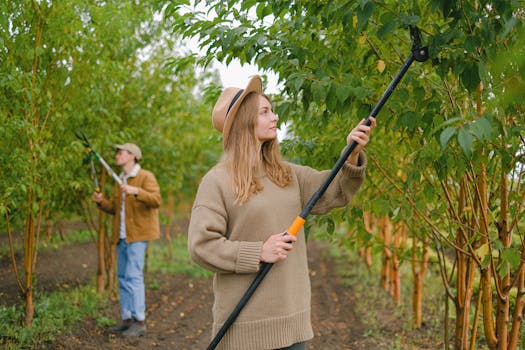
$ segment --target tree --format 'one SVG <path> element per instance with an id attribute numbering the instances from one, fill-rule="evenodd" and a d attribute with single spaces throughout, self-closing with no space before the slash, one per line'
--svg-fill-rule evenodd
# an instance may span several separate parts
<path id="1" fill-rule="evenodd" d="M 283 84 L 282 96 L 275 98 L 277 114 L 287 123 L 293 137 L 282 146 L 291 157 L 315 166 L 332 167 L 344 142 L 341 133 L 367 114 L 411 49 L 406 25 L 419 25 L 429 47 L 432 63 L 413 66 L 388 103 L 379 120 L 379 129 L 368 149 L 371 162 L 369 186 L 361 192 L 362 212 L 372 212 L 377 218 L 386 213 L 392 217 L 394 212 L 407 224 L 417 220 L 425 223 L 422 240 L 430 243 L 440 259 L 444 286 L 456 306 L 456 318 L 454 347 L 458 349 L 473 348 L 476 342 L 476 323 L 471 325 L 470 300 L 477 291 L 482 298 L 484 334 L 490 349 L 516 349 L 523 305 L 524 252 L 523 139 L 523 50 L 523 6 L 516 2 L 502 1 L 448 1 L 444 0 L 400 2 L 394 1 L 253 1 L 178 1 L 167 4 L 167 13 L 173 17 L 175 30 L 185 36 L 197 38 L 206 55 L 197 59 L 197 63 L 207 65 L 213 57 L 226 63 L 235 58 L 276 73 Z M 450 250 L 455 257 L 452 272 L 448 270 Z M 510 323 L 506 319 L 513 307 L 514 312 Z M 356 116 L 354 122 L 349 123 L 350 116 Z M 362 221 L 355 218 L 348 225 Z"/>
<path id="2" fill-rule="evenodd" d="M 12 237 L 17 228 L 24 228 L 24 278 L 17 274 L 18 282 L 26 300 L 26 324 L 31 324 L 33 317 L 33 275 L 36 267 L 40 227 L 45 212 L 53 218 L 75 216 L 89 206 L 85 202 L 94 189 L 86 167 L 81 164 L 85 155 L 83 147 L 73 132 L 83 130 L 97 151 L 110 161 L 114 144 L 132 140 L 144 147 L 148 166 L 158 175 L 162 191 L 181 191 L 198 180 L 181 167 L 193 162 L 210 163 L 210 156 L 203 152 L 209 145 L 199 140 L 207 140 L 209 129 L 207 108 L 195 91 L 200 82 L 213 79 L 205 72 L 201 77 L 191 69 L 172 71 L 167 65 L 166 52 L 175 53 L 177 37 L 166 37 L 165 29 L 156 17 L 161 10 L 157 1 L 123 2 L 119 1 L 91 2 L 73 0 L 59 1 L 24 1 L 0 3 L 1 42 L 0 63 L 0 127 L 4 136 L 0 142 L 0 162 L 5 170 L 0 181 L 0 214 L 7 219 L 1 226 Z M 179 131 L 191 114 L 194 134 L 182 139 Z M 99 227 L 99 249 L 107 245 L 106 232 Z M 100 265 L 104 262 L 111 249 L 101 253 Z M 99 274 L 108 267 L 99 267 Z M 162 154 L 160 160 L 154 154 Z M 181 150 L 192 149 L 192 153 Z"/>

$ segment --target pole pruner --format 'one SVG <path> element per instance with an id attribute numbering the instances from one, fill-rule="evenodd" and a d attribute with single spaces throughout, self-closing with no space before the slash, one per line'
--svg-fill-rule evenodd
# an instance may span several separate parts
<path id="1" fill-rule="evenodd" d="M 101 155 L 94 151 L 89 142 L 84 132 L 82 131 L 79 132 L 75 131 L 77 138 L 81 140 L 82 144 L 86 147 L 86 151 L 88 152 L 88 156 L 90 163 L 90 169 L 91 167 L 90 174 L 93 179 L 95 187 L 95 192 L 100 192 L 100 189 L 96 175 L 95 166 L 94 167 L 93 157 L 99 160 L 102 165 L 119 185 L 122 185 L 122 181 L 116 172 L 112 170 L 112 169 L 104 159 Z"/>

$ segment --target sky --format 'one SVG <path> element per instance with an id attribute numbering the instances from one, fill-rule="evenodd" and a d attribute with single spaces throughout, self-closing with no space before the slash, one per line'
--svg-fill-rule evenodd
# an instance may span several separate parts
<path id="1" fill-rule="evenodd" d="M 234 60 L 228 65 L 218 62 L 214 63 L 214 67 L 218 69 L 224 87 L 235 87 L 244 88 L 248 81 L 250 76 L 257 74 L 261 75 L 266 74 L 268 79 L 265 89 L 265 93 L 274 94 L 280 91 L 277 77 L 275 74 L 259 70 L 255 65 L 241 65 L 238 60 Z"/>
<path id="2" fill-rule="evenodd" d="M 213 60 L 212 67 L 218 70 L 223 87 L 233 87 L 244 88 L 248 82 L 250 77 L 256 74 L 262 75 L 266 75 L 267 79 L 264 92 L 270 94 L 276 94 L 280 93 L 281 89 L 279 85 L 277 75 L 271 72 L 264 71 L 259 69 L 254 65 L 248 64 L 241 65 L 239 59 L 234 59 L 227 65 L 216 60 Z M 186 38 L 184 41 L 185 45 L 189 50 L 191 52 L 203 55 L 205 50 L 199 49 L 196 39 L 192 38 Z M 283 122 L 278 130 L 278 140 L 281 141 L 286 137 L 287 129 L 286 125 Z"/>

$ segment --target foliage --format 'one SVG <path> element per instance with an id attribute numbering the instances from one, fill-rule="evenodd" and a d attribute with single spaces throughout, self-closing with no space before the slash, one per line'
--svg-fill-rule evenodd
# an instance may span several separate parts
<path id="1" fill-rule="evenodd" d="M 33 313 L 32 298 L 32 280 L 41 227 L 46 220 L 55 221 L 83 214 L 93 189 L 85 159 L 85 148 L 75 136 L 75 132 L 84 131 L 94 147 L 110 164 L 116 143 L 134 142 L 141 146 L 145 156 L 144 167 L 154 172 L 158 178 L 163 196 L 177 194 L 178 200 L 188 200 L 198 180 L 188 168 L 196 172 L 214 160 L 209 151 L 221 146 L 209 142 L 209 113 L 198 92 L 200 83 L 215 77 L 206 71 L 200 75 L 191 69 L 172 71 L 165 58 L 178 55 L 179 39 L 166 35 L 164 22 L 159 20 L 161 4 L 154 0 L 127 2 L 115 1 L 89 2 L 74 0 L 56 2 L 23 0 L 0 3 L 0 90 L 0 127 L 3 137 L 0 143 L 0 161 L 4 170 L 0 185 L 0 220 L 0 232 L 23 232 L 25 281 L 17 274 L 20 289 L 26 300 L 26 325 L 31 323 Z M 102 181 L 107 192 L 113 183 Z"/>
<path id="2" fill-rule="evenodd" d="M 80 202 L 93 191 L 87 164 L 83 163 L 84 149 L 74 135 L 74 131 L 84 131 L 97 151 L 111 164 L 114 143 L 132 141 L 140 145 L 145 156 L 144 166 L 150 169 L 158 176 L 163 194 L 180 192 L 180 199 L 188 200 L 198 179 L 193 175 L 217 158 L 211 151 L 218 145 L 209 138 L 209 108 L 201 102 L 199 85 L 217 78 L 207 73 L 198 74 L 191 69 L 173 71 L 166 63 L 166 58 L 179 55 L 180 41 L 174 36 L 167 36 L 162 22 L 155 17 L 160 9 L 157 1 L 143 1 L 131 3 L 112 1 L 89 3 L 82 1 L 69 0 L 64 2 L 32 1 L 7 2 L 0 5 L 1 42 L 0 59 L 1 64 L 0 127 L 4 136 L 0 144 L 0 162 L 5 165 L 0 187 L 0 213 L 3 218 L 7 211 L 18 225 L 26 207 L 36 214 L 39 210 L 38 201 L 42 201 L 49 216 L 66 216 L 81 211 Z M 35 203 L 25 203 L 29 190 L 36 192 Z"/>
<path id="3" fill-rule="evenodd" d="M 24 309 L 15 305 L 10 307 L 0 306 L 0 344 L 7 349 L 18 349 L 35 348 L 47 343 L 53 344 L 57 336 L 69 332 L 74 325 L 86 316 L 97 317 L 98 312 L 102 307 L 106 306 L 107 300 L 101 295 L 96 293 L 93 287 L 83 287 L 74 290 L 54 293 L 40 297 L 35 307 L 38 311 L 35 315 L 33 325 L 29 327 L 25 327 L 20 324 L 23 317 Z"/>
<path id="4" fill-rule="evenodd" d="M 283 87 L 282 95 L 274 97 L 277 112 L 290 131 L 289 139 L 283 143 L 283 149 L 292 160 L 327 169 L 333 165 L 343 147 L 347 130 L 368 114 L 413 47 L 406 26 L 416 25 L 421 29 L 424 45 L 428 45 L 431 61 L 426 63 L 414 63 L 381 112 L 372 142 L 367 146 L 369 165 L 367 182 L 354 203 L 359 209 L 346 211 L 351 230 L 362 230 L 362 212 L 371 212 L 377 217 L 387 215 L 394 220 L 406 223 L 412 235 L 430 243 L 441 257 L 464 251 L 484 274 L 486 287 L 490 279 L 485 277 L 490 263 L 495 266 L 501 286 L 497 293 L 502 306 L 511 286 L 506 284 L 522 275 L 525 206 L 523 195 L 525 172 L 523 165 L 524 137 L 524 24 L 525 9 L 519 1 L 470 1 L 422 0 L 402 2 L 386 0 L 332 1 L 212 1 L 180 1 L 169 2 L 166 12 L 174 18 L 174 31 L 188 37 L 196 38 L 206 55 L 194 58 L 196 63 L 206 65 L 213 57 L 226 63 L 237 57 L 242 63 L 254 63 L 263 70 L 276 72 Z M 464 280 L 447 281 L 446 262 L 442 262 L 444 286 L 460 308 L 461 301 L 454 292 Z M 334 212 L 329 219 L 322 218 L 331 233 L 340 221 L 340 213 Z M 497 341 L 491 334 L 491 318 L 485 313 L 485 325 L 490 348 L 494 348 Z M 513 233 L 519 239 L 507 240 Z M 488 310 L 491 306 L 484 301 L 483 307 Z M 508 335 L 498 334 L 502 342 Z"/>

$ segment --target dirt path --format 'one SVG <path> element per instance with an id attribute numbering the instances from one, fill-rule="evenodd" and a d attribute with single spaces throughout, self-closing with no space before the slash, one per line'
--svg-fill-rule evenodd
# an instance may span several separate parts
<path id="1" fill-rule="evenodd" d="M 148 315 L 147 319 L 148 335 L 138 339 L 129 340 L 107 334 L 103 328 L 98 326 L 95 319 L 86 319 L 74 330 L 73 334 L 60 337 L 56 343 L 41 348 L 64 349 L 146 349 L 150 348 L 183 350 L 206 349 L 210 339 L 212 294 L 210 279 L 194 279 L 187 276 L 173 276 L 150 272 L 147 276 L 146 286 L 153 281 L 159 286 L 155 289 L 147 288 Z M 377 348 L 374 339 L 364 336 L 366 329 L 354 312 L 355 301 L 351 288 L 345 287 L 333 269 L 334 261 L 326 254 L 326 250 L 317 243 L 310 243 L 309 251 L 312 285 L 312 320 L 316 337 L 309 344 L 309 349 L 337 350 L 346 349 L 356 350 Z M 41 254 L 37 274 L 39 288 L 45 291 L 61 288 L 65 288 L 84 283 L 92 283 L 96 268 L 95 245 L 90 243 L 70 246 Z M 17 289 L 11 272 L 2 268 L 0 275 L 0 291 L 3 301 L 14 300 L 13 291 Z M 118 316 L 118 301 L 115 301 L 110 309 L 103 311 L 104 316 L 113 319 Z"/>

